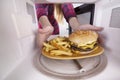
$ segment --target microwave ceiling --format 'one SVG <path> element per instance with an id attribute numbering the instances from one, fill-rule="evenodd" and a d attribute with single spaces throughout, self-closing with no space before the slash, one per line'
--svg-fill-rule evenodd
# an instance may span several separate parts
<path id="1" fill-rule="evenodd" d="M 31 0 L 35 2 L 33 3 L 71 3 L 69 2 L 74 3 L 94 3 L 100 0 Z"/>

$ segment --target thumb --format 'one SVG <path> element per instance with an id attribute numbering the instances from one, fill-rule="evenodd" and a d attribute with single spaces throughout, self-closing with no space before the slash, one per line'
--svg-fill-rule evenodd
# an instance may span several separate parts
<path id="1" fill-rule="evenodd" d="M 49 27 L 42 28 L 44 29 L 39 29 L 38 32 L 42 34 L 50 32 L 52 28 L 48 26 Z M 52 33 L 52 32 L 51 31 L 51 33 Z"/>
<path id="2" fill-rule="evenodd" d="M 38 33 L 41 33 L 42 34 L 46 32 L 44 29 L 38 29 Z"/>

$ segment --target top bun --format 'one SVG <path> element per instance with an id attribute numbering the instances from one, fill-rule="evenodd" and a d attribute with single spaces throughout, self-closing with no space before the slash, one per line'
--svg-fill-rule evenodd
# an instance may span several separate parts
<path id="1" fill-rule="evenodd" d="M 98 38 L 98 34 L 94 31 L 88 30 L 80 30 L 76 31 L 71 34 L 70 33 L 69 39 L 70 41 L 75 43 L 76 44 L 80 46 L 83 46 L 87 44 L 91 44 L 92 42 L 96 42 Z"/>

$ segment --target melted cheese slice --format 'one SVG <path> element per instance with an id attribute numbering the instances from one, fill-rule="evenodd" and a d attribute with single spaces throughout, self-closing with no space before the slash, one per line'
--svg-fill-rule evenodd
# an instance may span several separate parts
<path id="1" fill-rule="evenodd" d="M 88 44 L 84 46 L 79 46 L 83 49 L 87 49 L 88 48 L 92 49 L 96 43 L 96 42 L 91 43 L 93 44 Z"/>

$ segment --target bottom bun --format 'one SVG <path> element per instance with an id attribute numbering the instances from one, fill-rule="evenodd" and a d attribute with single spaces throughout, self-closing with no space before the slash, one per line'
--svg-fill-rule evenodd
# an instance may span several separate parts
<path id="1" fill-rule="evenodd" d="M 98 50 L 98 46 L 95 47 L 95 48 L 89 51 L 79 51 L 73 50 L 72 49 L 73 53 L 82 54 L 88 54 L 96 50 L 97 48 Z"/>

